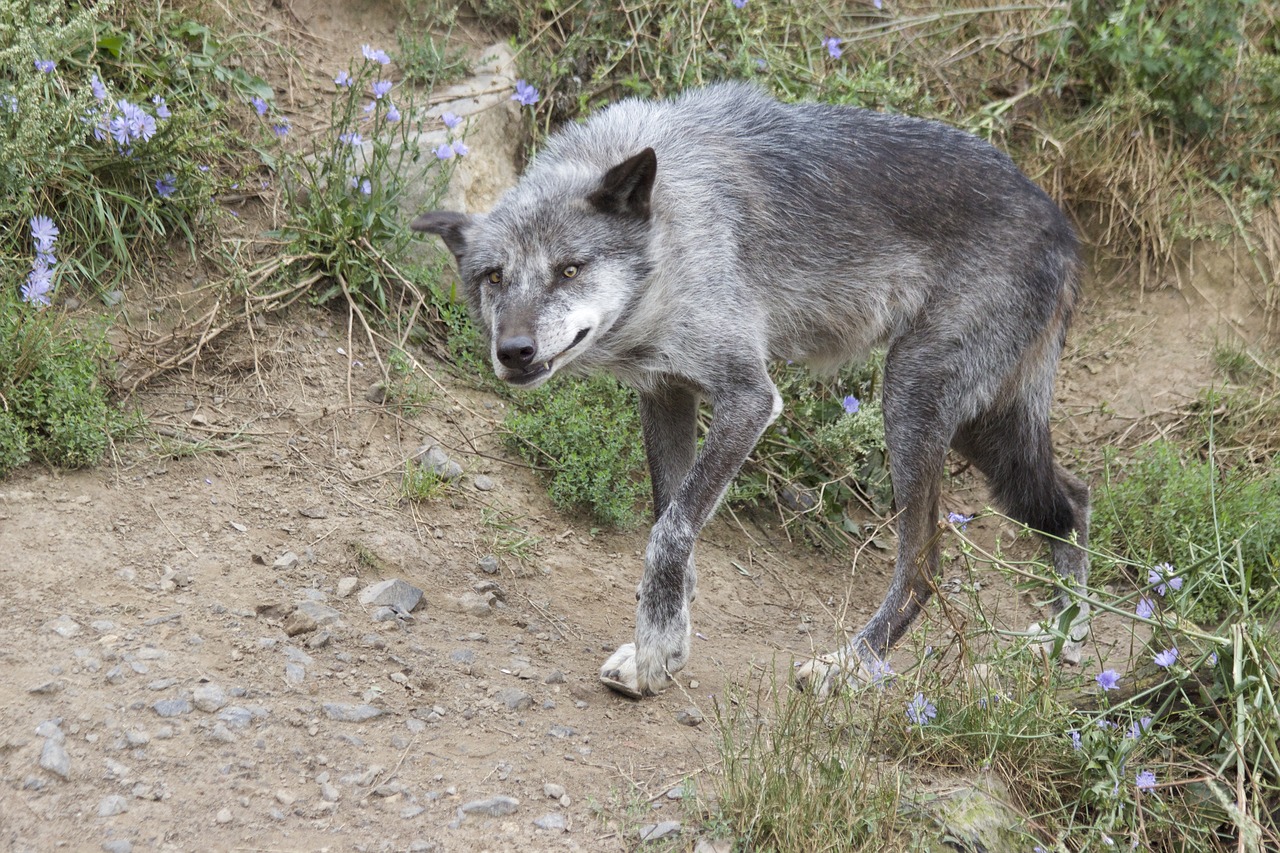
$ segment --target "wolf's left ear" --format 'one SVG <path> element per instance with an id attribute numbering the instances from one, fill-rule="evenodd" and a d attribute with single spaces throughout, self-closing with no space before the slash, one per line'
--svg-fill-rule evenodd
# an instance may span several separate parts
<path id="1" fill-rule="evenodd" d="M 588 201 L 598 210 L 604 213 L 648 219 L 650 214 L 650 198 L 657 168 L 656 154 L 651 147 L 644 150 L 608 170 L 604 175 L 598 188 L 588 196 Z"/>
<path id="2" fill-rule="evenodd" d="M 410 230 L 435 234 L 441 237 L 448 248 L 460 262 L 466 248 L 466 234 L 473 222 L 473 217 L 467 214 L 448 211 L 433 211 L 418 216 L 410 225 Z"/>

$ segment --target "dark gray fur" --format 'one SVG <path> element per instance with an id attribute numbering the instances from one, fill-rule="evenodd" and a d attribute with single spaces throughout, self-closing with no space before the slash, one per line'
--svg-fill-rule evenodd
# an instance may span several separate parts
<path id="1" fill-rule="evenodd" d="M 638 594 L 636 642 L 611 658 L 601 676 L 628 693 L 660 690 L 688 659 L 695 539 L 760 436 L 780 411 L 781 401 L 766 369 L 770 361 L 793 360 L 829 370 L 885 346 L 884 406 L 900 548 L 887 599 L 848 647 L 801 674 L 824 689 L 859 662 L 885 655 L 930 595 L 936 568 L 940 479 L 949 446 L 984 472 L 999 506 L 1052 538 L 1052 559 L 1067 586 L 1087 581 L 1088 490 L 1053 460 L 1049 424 L 1052 383 L 1078 291 L 1078 248 L 1073 229 L 1056 204 L 992 145 L 944 124 L 845 107 L 779 103 L 751 86 L 724 83 L 665 102 L 625 101 L 553 136 L 521 181 L 486 215 L 426 213 L 412 227 L 441 235 L 456 257 L 472 312 L 491 340 L 495 370 L 508 382 L 536 386 L 561 368 L 611 372 L 637 389 L 653 484 L 655 517 Z M 696 448 L 695 413 L 700 399 L 710 402 L 714 417 L 700 453 Z"/>

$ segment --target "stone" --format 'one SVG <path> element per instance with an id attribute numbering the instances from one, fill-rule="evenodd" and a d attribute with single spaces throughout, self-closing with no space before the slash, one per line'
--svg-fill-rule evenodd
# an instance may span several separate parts
<path id="1" fill-rule="evenodd" d="M 678 835 L 681 830 L 681 822 L 672 820 L 642 826 L 639 831 L 639 840 L 643 843 L 651 842 Z"/>
<path id="2" fill-rule="evenodd" d="M 693 727 L 701 724 L 704 718 L 701 712 L 695 707 L 689 707 L 676 712 L 675 719 L 680 724 Z"/>
<path id="3" fill-rule="evenodd" d="M 566 795 L 566 790 L 563 785 L 556 783 L 546 783 L 544 786 L 544 793 L 548 798 L 558 800 Z"/>
<path id="4" fill-rule="evenodd" d="M 475 488 L 479 491 L 486 492 L 491 491 L 497 486 L 491 478 L 483 474 L 475 476 L 474 483 Z"/>
<path id="5" fill-rule="evenodd" d="M 479 560 L 479 566 L 483 572 L 490 575 L 495 574 L 499 571 L 499 564 L 495 555 L 486 555 Z"/>
<path id="6" fill-rule="evenodd" d="M 319 625 L 315 618 L 301 609 L 295 609 L 285 620 L 282 627 L 288 636 L 295 636 L 305 633 L 309 633 L 318 629 Z"/>
<path id="7" fill-rule="evenodd" d="M 79 634 L 81 629 L 80 625 L 73 620 L 69 615 L 64 614 L 44 625 L 47 629 L 65 638 L 71 638 Z"/>
<path id="8" fill-rule="evenodd" d="M 441 479 L 448 481 L 456 480 L 462 476 L 463 472 L 461 465 L 450 459 L 443 449 L 435 444 L 421 446 L 413 459 L 418 465 L 434 474 Z"/>
<path id="9" fill-rule="evenodd" d="M 491 594 L 482 595 L 471 591 L 466 591 L 456 598 L 449 599 L 454 611 L 474 616 L 488 616 L 492 613 Z"/>
<path id="10" fill-rule="evenodd" d="M 216 824 L 224 825 L 228 824 L 232 821 L 233 817 L 230 809 L 224 808 L 218 811 L 215 817 Z"/>
<path id="11" fill-rule="evenodd" d="M 563 814 L 557 812 L 553 812 L 542 816 L 533 821 L 534 825 L 541 829 L 551 831 L 567 831 L 567 822 Z"/>
<path id="12" fill-rule="evenodd" d="M 276 569 L 285 570 L 291 569 L 298 565 L 300 559 L 298 555 L 291 551 L 287 551 L 275 560 L 272 567 Z"/>
<path id="13" fill-rule="evenodd" d="M 694 853 L 733 853 L 734 844 L 732 839 L 707 839 L 703 838 L 698 840 L 694 848 Z"/>
<path id="14" fill-rule="evenodd" d="M 376 405 L 380 405 L 384 403 L 387 397 L 387 387 L 385 382 L 378 381 L 369 386 L 365 394 L 365 400 Z"/>
<path id="15" fill-rule="evenodd" d="M 367 704 L 329 703 L 323 703 L 323 712 L 332 720 L 344 722 L 363 722 L 380 716 L 384 714 L 383 710 Z"/>
<path id="16" fill-rule="evenodd" d="M 191 701 L 182 696 L 174 698 L 159 700 L 151 705 L 157 715 L 167 718 L 182 716 L 190 713 L 193 709 Z"/>
<path id="17" fill-rule="evenodd" d="M 128 810 L 128 802 L 124 796 L 113 794 L 105 797 L 100 801 L 98 812 L 99 817 L 109 817 L 118 815 Z"/>
<path id="18" fill-rule="evenodd" d="M 66 751 L 62 734 L 58 731 L 58 737 L 48 737 L 43 745 L 39 761 L 41 767 L 65 780 L 69 778 L 70 770 L 70 758 Z"/>
<path id="19" fill-rule="evenodd" d="M 229 700 L 225 690 L 219 685 L 212 683 L 204 683 L 194 688 L 192 696 L 193 703 L 196 708 L 207 713 L 215 713 L 225 707 Z"/>
<path id="20" fill-rule="evenodd" d="M 421 590 L 400 579 L 390 579 L 367 587 L 360 592 L 358 599 L 361 604 L 397 608 L 407 613 L 412 612 L 421 601 L 423 594 Z"/>
<path id="21" fill-rule="evenodd" d="M 132 853 L 133 848 L 131 842 L 127 839 L 114 839 L 103 842 L 101 849 L 107 853 Z"/>
<path id="22" fill-rule="evenodd" d="M 516 688 L 505 688 L 498 691 L 495 698 L 504 704 L 507 709 L 514 711 L 519 711 L 528 710 L 532 705 L 532 697 L 527 693 Z"/>
<path id="23" fill-rule="evenodd" d="M 302 508 L 299 511 L 302 516 L 313 519 L 324 519 L 328 518 L 328 512 L 326 508 L 322 506 L 316 505 Z"/>
<path id="24" fill-rule="evenodd" d="M 468 802 L 460 806 L 460 812 L 467 814 L 475 814 L 494 817 L 501 817 L 513 814 L 517 811 L 520 804 L 519 800 L 509 796 L 499 795 L 490 798 Z"/>
<path id="25" fill-rule="evenodd" d="M 339 599 L 345 599 L 355 591 L 359 584 L 359 579 L 353 576 L 345 576 L 338 581 L 335 591 L 335 596 Z"/>

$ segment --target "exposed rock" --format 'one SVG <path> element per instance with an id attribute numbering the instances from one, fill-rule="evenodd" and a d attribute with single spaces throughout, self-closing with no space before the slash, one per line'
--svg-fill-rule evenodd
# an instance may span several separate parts
<path id="1" fill-rule="evenodd" d="M 326 703 L 323 706 L 324 713 L 331 719 L 343 722 L 363 722 L 383 715 L 385 711 L 374 706 L 366 704 Z"/>
<path id="2" fill-rule="evenodd" d="M 681 822 L 672 820 L 642 826 L 639 831 L 639 840 L 643 843 L 650 842 L 678 835 L 681 829 Z"/>
<path id="3" fill-rule="evenodd" d="M 406 613 L 412 612 L 421 601 L 423 594 L 422 590 L 400 579 L 390 579 L 367 587 L 360 592 L 358 600 L 362 604 L 397 608 Z"/>
<path id="4" fill-rule="evenodd" d="M 509 816 L 517 811 L 520 803 L 518 799 L 508 796 L 499 795 L 485 799 L 473 801 L 463 804 L 460 808 L 460 812 L 467 814 L 476 814 L 495 817 Z"/>

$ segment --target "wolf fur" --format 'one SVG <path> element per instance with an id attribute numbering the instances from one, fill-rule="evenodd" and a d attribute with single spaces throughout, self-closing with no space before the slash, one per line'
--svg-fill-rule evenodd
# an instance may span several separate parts
<path id="1" fill-rule="evenodd" d="M 847 647 L 802 668 L 799 679 L 822 691 L 887 652 L 929 598 L 938 564 L 939 491 L 946 453 L 952 447 L 985 475 L 998 506 L 1046 536 L 1062 586 L 1054 611 L 1067 607 L 1072 586 L 1087 582 L 1088 489 L 1053 460 L 1049 424 L 1052 384 L 1078 292 L 1078 244 L 1071 225 L 1053 201 L 989 143 L 941 123 L 841 106 L 780 103 L 748 84 L 720 84 L 662 102 L 626 100 L 554 135 L 523 177 L 487 215 L 427 212 L 411 228 L 439 235 L 456 257 L 470 311 L 489 338 L 494 371 L 511 384 L 533 388 L 562 370 L 610 372 L 637 389 L 656 514 L 639 583 L 635 637 L 606 662 L 600 677 L 621 691 L 640 696 L 662 690 L 689 659 L 695 540 L 761 435 L 781 411 L 782 401 L 768 373 L 769 362 L 792 361 L 830 369 L 886 346 L 883 400 L 899 547 L 892 584 L 882 605 Z M 697 446 L 696 412 L 703 400 L 714 414 L 700 451 Z"/>

